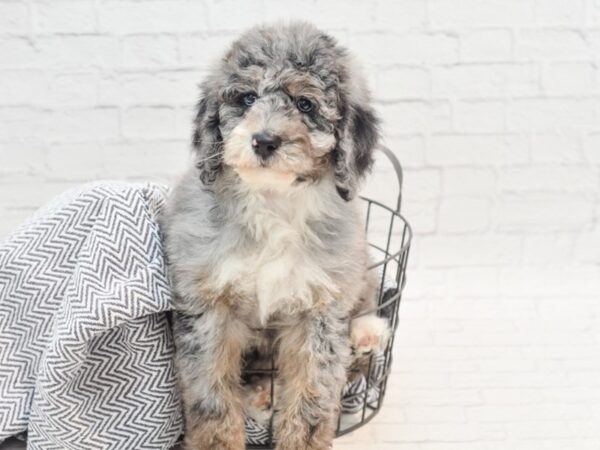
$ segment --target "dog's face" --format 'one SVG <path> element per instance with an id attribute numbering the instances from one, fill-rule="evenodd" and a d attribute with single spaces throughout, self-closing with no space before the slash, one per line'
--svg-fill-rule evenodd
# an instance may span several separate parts
<path id="1" fill-rule="evenodd" d="M 223 158 L 224 163 L 234 168 L 244 180 L 254 183 L 291 183 L 320 177 L 329 165 L 329 155 L 336 143 L 334 129 L 339 116 L 332 90 L 327 91 L 320 80 L 311 73 L 300 71 L 285 60 L 278 63 L 276 67 L 263 65 L 248 68 L 240 67 L 241 81 L 227 88 L 220 114 L 227 119 L 221 127 L 224 141 Z"/>
<path id="2" fill-rule="evenodd" d="M 369 103 L 367 91 L 359 75 L 354 73 L 350 57 L 333 39 L 307 24 L 295 24 L 290 26 L 261 27 L 250 30 L 234 43 L 215 71 L 205 83 L 197 117 L 194 143 L 198 153 L 197 165 L 204 183 L 211 183 L 218 176 L 223 164 L 233 168 L 244 182 L 256 185 L 283 186 L 314 181 L 332 171 L 339 194 L 347 200 L 353 197 L 358 180 L 372 165 L 372 152 L 377 140 L 376 120 Z"/>

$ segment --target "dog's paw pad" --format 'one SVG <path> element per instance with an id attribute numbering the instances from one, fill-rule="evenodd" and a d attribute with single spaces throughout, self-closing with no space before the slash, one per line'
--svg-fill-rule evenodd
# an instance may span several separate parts
<path id="1" fill-rule="evenodd" d="M 353 347 L 357 354 L 367 354 L 371 352 L 380 352 L 384 350 L 387 345 L 390 333 L 388 324 L 385 319 L 372 315 L 367 315 L 352 320 L 351 325 L 351 339 Z"/>

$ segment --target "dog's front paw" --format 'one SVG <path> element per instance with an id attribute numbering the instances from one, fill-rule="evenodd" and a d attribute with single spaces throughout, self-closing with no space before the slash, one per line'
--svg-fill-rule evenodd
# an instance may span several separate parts
<path id="1" fill-rule="evenodd" d="M 355 351 L 359 356 L 373 352 L 380 352 L 385 349 L 390 335 L 390 331 L 387 320 L 373 315 L 365 315 L 352 320 L 350 327 L 350 333 L 352 345 Z"/>

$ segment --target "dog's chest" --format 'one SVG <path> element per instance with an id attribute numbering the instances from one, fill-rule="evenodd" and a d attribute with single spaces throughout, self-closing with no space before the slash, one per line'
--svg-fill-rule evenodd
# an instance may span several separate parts
<path id="1" fill-rule="evenodd" d="M 306 221 L 294 214 L 287 214 L 266 208 L 249 212 L 244 219 L 246 228 L 243 234 L 244 238 L 236 249 L 225 254 L 219 267 L 216 268 L 219 285 L 230 287 L 254 308 L 260 322 L 265 323 L 272 313 L 283 311 L 291 313 L 309 308 L 323 295 L 334 290 L 332 281 L 324 269 L 318 238 L 314 236 Z"/>

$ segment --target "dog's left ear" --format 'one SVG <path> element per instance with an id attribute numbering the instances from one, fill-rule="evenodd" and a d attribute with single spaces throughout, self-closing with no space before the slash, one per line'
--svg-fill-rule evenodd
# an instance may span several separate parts
<path id="1" fill-rule="evenodd" d="M 355 196 L 361 180 L 370 170 L 374 162 L 373 153 L 379 139 L 379 121 L 371 107 L 367 105 L 350 105 L 342 118 L 338 131 L 338 141 L 334 153 L 334 169 L 337 191 L 344 200 L 349 201 Z"/>
<path id="2" fill-rule="evenodd" d="M 213 183 L 221 169 L 222 163 L 222 138 L 219 126 L 220 121 L 219 116 L 218 101 L 213 89 L 206 85 L 202 87 L 202 95 L 197 107 L 197 113 L 194 122 L 193 144 L 196 154 L 196 167 L 198 168 L 201 181 L 206 185 Z"/>

